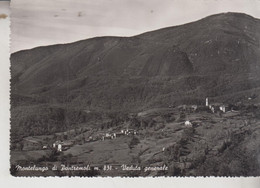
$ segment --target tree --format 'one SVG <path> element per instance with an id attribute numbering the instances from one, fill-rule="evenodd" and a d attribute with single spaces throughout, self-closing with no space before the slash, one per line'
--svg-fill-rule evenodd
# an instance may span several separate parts
<path id="1" fill-rule="evenodd" d="M 129 148 L 131 149 L 136 145 L 140 143 L 139 139 L 138 138 L 134 136 L 131 140 L 129 144 Z"/>
<path id="2" fill-rule="evenodd" d="M 22 151 L 24 146 L 23 142 L 20 142 L 19 145 L 19 150 Z"/>

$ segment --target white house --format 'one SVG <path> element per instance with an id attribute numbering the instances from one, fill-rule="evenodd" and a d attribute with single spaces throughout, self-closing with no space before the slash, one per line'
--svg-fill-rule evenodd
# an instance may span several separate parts
<path id="1" fill-rule="evenodd" d="M 57 149 L 57 151 L 61 152 L 63 149 L 64 151 L 71 147 L 74 143 L 73 141 L 64 141 L 66 142 L 59 141 L 55 141 L 57 142 L 53 143 L 53 148 Z"/>
<path id="2" fill-rule="evenodd" d="M 211 113 L 215 113 L 215 106 L 211 105 L 210 110 L 213 112 Z"/>
<path id="3" fill-rule="evenodd" d="M 192 105 L 191 108 L 193 111 L 196 111 L 198 107 L 197 105 Z"/>
<path id="4" fill-rule="evenodd" d="M 58 146 L 57 151 L 61 152 L 62 150 L 62 144 L 58 144 Z"/>
<path id="5" fill-rule="evenodd" d="M 116 138 L 116 135 L 118 134 L 114 133 L 112 134 L 113 138 Z"/>
<path id="6" fill-rule="evenodd" d="M 223 112 L 224 112 L 224 113 L 228 111 L 229 109 L 227 105 L 222 105 L 218 108 Z"/>
<path id="7" fill-rule="evenodd" d="M 43 149 L 47 149 L 48 148 L 45 144 L 42 148 Z"/>
<path id="8" fill-rule="evenodd" d="M 192 127 L 192 123 L 188 120 L 186 121 L 185 122 L 185 126 L 190 127 Z"/>

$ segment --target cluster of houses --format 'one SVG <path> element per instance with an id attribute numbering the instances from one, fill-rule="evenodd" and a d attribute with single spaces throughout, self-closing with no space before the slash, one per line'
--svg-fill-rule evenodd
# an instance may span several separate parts
<path id="1" fill-rule="evenodd" d="M 225 113 L 229 111 L 232 111 L 233 109 L 234 108 L 230 105 L 222 104 L 219 103 L 209 104 L 209 101 L 207 97 L 206 100 L 206 105 L 212 112 L 213 113 L 217 113 L 215 112 L 220 111 L 224 113 Z"/>
<path id="2" fill-rule="evenodd" d="M 53 143 L 52 147 L 55 149 L 57 149 L 58 152 L 64 151 L 68 149 L 72 146 L 73 146 L 74 142 L 72 141 L 57 141 Z"/>
<path id="3" fill-rule="evenodd" d="M 59 140 L 53 143 L 52 146 L 48 144 L 44 144 L 40 141 L 39 141 L 35 138 L 29 138 L 31 137 L 23 139 L 23 143 L 24 145 L 23 150 L 27 151 L 32 150 L 41 150 L 41 149 L 45 150 L 51 148 L 53 148 L 58 151 L 64 151 L 70 148 L 74 143 L 73 141 L 61 141 Z"/>
<path id="4" fill-rule="evenodd" d="M 55 141 L 52 145 L 52 146 L 47 145 L 43 145 L 40 141 L 34 138 L 27 138 L 22 142 L 24 143 L 23 148 L 23 150 L 44 149 L 52 148 L 60 152 L 67 150 L 75 144 L 75 141 L 59 141 L 61 140 Z M 99 133 L 98 135 L 94 136 L 89 136 L 88 139 L 84 140 L 86 142 L 92 142 L 100 140 L 102 141 L 115 139 L 122 136 L 134 135 L 138 134 L 137 130 L 125 128 L 127 129 L 122 129 L 121 131 L 109 133 Z M 209 104 L 209 100 L 207 97 L 205 106 L 209 109 L 210 109 L 212 113 L 221 112 L 225 113 L 234 110 L 234 106 L 218 103 Z M 197 105 L 183 105 L 178 107 L 179 110 L 182 111 L 194 112 L 199 109 Z M 186 120 L 184 123 L 185 127 L 192 127 L 197 125 L 199 123 L 188 121 L 190 120 Z"/>
<path id="5" fill-rule="evenodd" d="M 212 113 L 221 112 L 225 113 L 231 111 L 235 111 L 236 107 L 232 105 L 228 105 L 219 103 L 209 104 L 209 100 L 210 99 L 206 98 L 206 104 L 205 106 L 209 108 Z M 198 109 L 197 105 L 185 106 L 187 105 L 183 105 L 179 107 L 180 112 L 181 111 L 185 110 L 185 111 L 189 110 L 187 111 L 196 111 Z M 194 122 L 193 124 L 191 121 L 187 120 L 184 123 L 185 127 L 193 127 Z"/>
<path id="6" fill-rule="evenodd" d="M 89 136 L 87 140 L 84 141 L 86 142 L 92 142 L 100 140 L 102 141 L 110 139 L 115 139 L 118 137 L 131 135 L 135 135 L 138 133 L 135 129 L 123 129 L 122 130 L 118 132 L 108 133 L 99 133 L 98 135 L 94 136 Z M 220 111 L 224 113 L 228 112 L 233 110 L 233 107 L 231 105 L 219 104 L 220 103 L 209 104 L 209 100 L 210 99 L 206 98 L 206 107 L 208 107 L 212 112 L 213 113 Z M 75 142 L 73 141 L 63 141 L 57 140 L 59 141 L 55 141 L 52 145 L 52 149 L 53 148 L 60 152 L 66 150 L 75 144 Z M 45 145 L 44 145 L 40 146 L 41 145 L 37 140 L 26 138 L 25 141 L 24 149 L 27 150 L 39 148 L 39 145 L 42 149 L 47 149 L 51 146 Z M 185 105 L 183 105 L 178 107 L 180 111 L 188 111 L 193 112 L 197 110 L 198 109 L 198 105 L 189 105 L 191 106 Z M 184 123 L 185 127 L 192 127 L 194 126 L 194 122 L 192 123 L 191 121 L 187 120 Z"/>
<path id="7" fill-rule="evenodd" d="M 126 135 L 136 135 L 137 133 L 137 131 L 133 129 L 123 129 L 119 132 L 111 133 L 106 133 L 102 135 L 101 140 L 103 141 L 107 139 L 117 139 L 115 138 L 120 137 Z"/>
<path id="8" fill-rule="evenodd" d="M 137 133 L 137 131 L 133 129 L 123 129 L 119 132 L 111 133 L 101 133 L 95 137 L 94 136 L 90 136 L 86 141 L 87 142 L 92 142 L 100 140 L 102 141 L 106 140 L 115 139 L 118 137 L 132 135 L 136 135 Z M 60 141 L 55 141 L 51 147 L 59 152 L 60 152 L 64 151 L 68 149 L 76 143 L 73 141 L 62 141 L 58 140 Z"/>

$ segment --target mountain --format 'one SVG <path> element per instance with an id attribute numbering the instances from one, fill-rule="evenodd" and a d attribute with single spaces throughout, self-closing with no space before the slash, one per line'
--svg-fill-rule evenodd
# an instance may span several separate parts
<path id="1" fill-rule="evenodd" d="M 136 112 L 154 107 L 166 107 L 170 105 L 191 104 L 204 104 L 205 97 L 209 97 L 211 101 L 233 103 L 242 101 L 253 95 L 255 96 L 255 103 L 259 103 L 260 76 L 260 49 L 259 45 L 260 37 L 260 20 L 241 13 L 224 13 L 207 17 L 198 21 L 183 25 L 165 28 L 131 37 L 98 37 L 67 44 L 62 44 L 47 46 L 16 52 L 11 55 L 11 94 L 12 124 L 18 124 L 25 120 L 15 114 L 23 114 L 23 118 L 30 116 L 33 120 L 32 113 L 45 114 L 51 108 L 59 109 L 58 114 L 69 109 L 74 109 L 80 113 L 85 110 L 102 112 L 107 111 Z M 59 116 L 56 121 L 64 122 L 66 118 Z"/>

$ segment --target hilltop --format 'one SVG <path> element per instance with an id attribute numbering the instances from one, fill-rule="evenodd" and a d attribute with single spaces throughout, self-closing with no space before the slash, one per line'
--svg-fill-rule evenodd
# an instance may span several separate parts
<path id="1" fill-rule="evenodd" d="M 163 105 L 202 102 L 206 96 L 214 98 L 221 98 L 225 101 L 239 99 L 245 94 L 257 92 L 259 88 L 259 57 L 260 21 L 247 15 L 238 13 L 227 13 L 210 16 L 196 22 L 179 26 L 166 28 L 132 37 L 99 37 L 68 44 L 48 46 L 18 52 L 11 55 L 12 93 L 12 102 L 17 106 L 24 100 L 17 100 L 17 98 L 31 101 L 36 100 L 45 103 L 65 103 L 75 107 L 92 109 L 125 110 L 135 110 Z"/>

